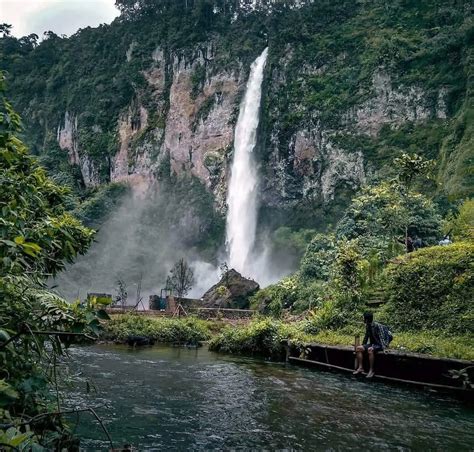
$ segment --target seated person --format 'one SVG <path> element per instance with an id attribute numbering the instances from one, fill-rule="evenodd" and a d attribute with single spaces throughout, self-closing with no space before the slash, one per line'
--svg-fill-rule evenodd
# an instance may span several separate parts
<path id="1" fill-rule="evenodd" d="M 365 312 L 363 317 L 366 327 L 366 331 L 362 345 L 357 346 L 356 350 L 357 364 L 357 369 L 352 373 L 357 374 L 364 373 L 363 364 L 363 358 L 364 352 L 368 352 L 370 368 L 366 378 L 372 378 L 374 375 L 374 368 L 375 354 L 380 351 L 384 351 L 388 346 L 393 338 L 392 334 L 386 326 L 373 321 L 373 313 L 369 312 Z"/>

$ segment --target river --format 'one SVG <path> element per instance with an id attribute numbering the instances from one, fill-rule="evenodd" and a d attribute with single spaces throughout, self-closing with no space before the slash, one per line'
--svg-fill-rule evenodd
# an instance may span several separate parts
<path id="1" fill-rule="evenodd" d="M 111 434 L 115 447 L 132 444 L 141 450 L 278 449 L 309 450 L 408 450 L 465 451 L 474 449 L 474 410 L 448 397 L 352 379 L 344 375 L 321 372 L 262 360 L 215 354 L 204 348 L 196 350 L 158 346 L 133 350 L 125 346 L 95 345 L 72 349 L 66 388 L 63 392 L 65 406 L 71 408 L 94 407 Z M 82 414 L 75 430 L 82 437 L 83 450 L 107 450 L 108 444 L 100 426 L 87 414 Z M 78 419 L 71 417 L 73 426 Z M 86 385 L 93 390 L 87 393 Z"/>

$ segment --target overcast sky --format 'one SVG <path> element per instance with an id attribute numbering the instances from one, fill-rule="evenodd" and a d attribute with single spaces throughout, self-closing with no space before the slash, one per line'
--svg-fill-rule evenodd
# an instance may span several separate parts
<path id="1" fill-rule="evenodd" d="M 102 23 L 109 23 L 119 14 L 114 5 L 114 0 L 0 0 L 0 23 L 13 24 L 12 34 L 17 37 L 35 33 L 42 37 L 44 31 L 52 31 L 59 35 L 64 34 L 69 36 L 75 33 L 78 29 L 88 26 L 95 27 Z"/>

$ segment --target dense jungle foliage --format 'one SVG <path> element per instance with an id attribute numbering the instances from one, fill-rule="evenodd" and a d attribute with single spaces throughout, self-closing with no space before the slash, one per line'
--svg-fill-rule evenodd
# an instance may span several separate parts
<path id="1" fill-rule="evenodd" d="M 0 80 L 0 291 L 0 449 L 7 446 L 27 450 L 75 449 L 77 442 L 60 416 L 61 408 L 58 386 L 57 363 L 71 343 L 93 339 L 100 331 L 99 319 L 107 317 L 97 304 L 68 303 L 46 287 L 46 280 L 60 271 L 79 254 L 85 253 L 93 238 L 93 231 L 85 227 L 67 211 L 69 190 L 52 181 L 33 156 L 29 155 L 25 146 L 18 137 L 21 131 L 20 119 L 4 96 L 3 74 Z"/>
<path id="2" fill-rule="evenodd" d="M 101 333 L 105 339 L 124 341 L 130 336 L 143 335 L 157 341 L 195 343 L 210 339 L 213 350 L 281 357 L 283 339 L 348 345 L 362 329 L 361 313 L 371 307 L 377 319 L 393 328 L 395 348 L 473 360 L 474 220 L 473 5 L 466 0 L 432 1 L 281 1 L 237 2 L 229 0 L 117 0 L 122 15 L 110 25 L 82 29 L 69 38 L 47 31 L 41 41 L 35 34 L 15 39 L 4 26 L 0 40 L 1 69 L 5 69 L 13 104 L 3 96 L 3 76 L 0 83 L 0 445 L 35 450 L 77 449 L 77 441 L 60 415 L 61 402 L 57 389 L 57 364 L 72 342 L 89 340 Z M 271 176 L 274 155 L 291 162 L 290 150 L 296 131 L 306 129 L 324 130 L 345 153 L 363 152 L 367 183 L 359 189 L 342 183 L 329 203 L 309 195 L 278 206 L 262 205 L 261 223 L 270 226 L 274 243 L 303 257 L 295 274 L 257 292 L 249 302 L 263 316 L 242 327 L 219 328 L 197 319 L 154 320 L 132 315 L 111 319 L 102 332 L 99 319 L 107 317 L 95 301 L 68 303 L 46 288 L 46 281 L 87 250 L 95 233 L 85 225 L 98 227 L 129 190 L 124 184 L 111 183 L 111 162 L 118 150 L 118 121 L 125 112 L 137 113 L 139 103 L 151 112 L 148 128 L 131 143 L 132 152 L 150 133 L 155 177 L 163 191 L 153 210 L 144 208 L 142 228 L 156 229 L 167 221 L 185 246 L 214 257 L 223 241 L 224 222 L 209 191 L 195 176 L 173 174 L 169 155 L 160 155 L 169 101 L 174 57 L 195 58 L 197 48 L 205 52 L 210 45 L 215 47 L 215 57 L 196 68 L 192 78 L 193 96 L 203 91 L 206 77 L 214 72 L 236 70 L 247 73 L 250 64 L 266 45 L 269 49 L 258 151 L 264 179 Z M 371 136 L 350 128 L 356 110 L 373 97 L 375 73 L 389 74 L 393 90 L 421 89 L 424 94 L 418 106 L 428 113 L 424 121 L 407 120 L 397 126 L 386 125 Z M 78 120 L 77 139 L 80 157 L 90 159 L 98 169 L 100 186 L 87 188 L 81 170 L 58 145 L 57 132 L 66 112 L 74 113 Z M 157 99 L 150 93 L 144 73 L 154 66 L 153 54 L 158 48 L 164 53 L 165 88 Z M 288 164 L 283 171 L 297 193 L 302 180 Z M 193 237 L 181 235 L 181 218 L 195 225 Z M 156 253 L 147 241 L 140 244 L 143 255 Z M 212 106 L 208 101 L 199 114 L 204 117 Z M 12 104 L 24 116 L 24 130 Z M 129 271 L 141 265 L 127 261 Z M 444 115 L 436 114 L 442 102 Z"/>
<path id="3" fill-rule="evenodd" d="M 69 38 L 46 31 L 42 41 L 35 34 L 16 39 L 7 33 L 0 40 L 1 66 L 7 71 L 14 105 L 24 117 L 26 126 L 24 138 L 54 176 L 74 187 L 80 199 L 90 197 L 88 215 L 100 211 L 92 205 L 111 195 L 112 205 L 118 190 L 84 192 L 84 183 L 77 165 L 68 165 L 66 153 L 57 151 L 56 133 L 66 111 L 78 117 L 78 152 L 95 163 L 102 183 L 109 183 L 111 160 L 118 150 L 117 126 L 120 115 L 144 105 L 151 113 L 148 129 L 130 145 L 135 148 L 143 137 L 163 129 L 168 112 L 174 59 L 194 59 L 199 49 L 206 53 L 210 45 L 215 55 L 196 67 L 193 79 L 194 93 L 203 92 L 205 79 L 214 73 L 240 68 L 247 72 L 250 62 L 268 45 L 269 52 L 264 89 L 259 151 L 264 177 L 273 176 L 272 162 L 276 135 L 278 157 L 291 163 L 290 144 L 297 130 L 317 128 L 330 132 L 334 142 L 346 152 L 362 152 L 370 178 L 390 177 L 392 157 L 404 151 L 436 160 L 435 177 L 423 190 L 434 193 L 443 211 L 451 210 L 458 199 L 471 196 L 473 192 L 473 104 L 472 89 L 473 46 L 473 9 L 471 1 L 458 0 L 425 2 L 421 1 L 279 1 L 237 2 L 233 0 L 143 0 L 135 2 L 118 0 L 116 4 L 123 14 L 111 24 L 82 29 Z M 296 238 L 303 229 L 322 230 L 339 219 L 353 196 L 354 188 L 342 182 L 337 186 L 334 200 L 326 204 L 309 193 L 300 200 L 301 180 L 290 163 L 284 170 L 291 183 L 286 190 L 295 190 L 295 202 L 268 208 L 265 202 L 259 219 L 271 229 L 289 228 Z M 373 76 L 380 71 L 390 76 L 392 88 L 403 93 L 415 88 L 424 93 L 417 107 L 429 113 L 424 121 L 407 120 L 398 127 L 385 126 L 375 135 L 361 134 L 350 125 L 355 111 L 374 96 Z M 152 56 L 157 49 L 164 53 L 165 88 L 157 99 L 150 89 L 144 73 L 157 65 Z M 207 230 L 209 247 L 222 240 L 222 226 Z M 159 132 L 154 139 L 154 158 L 158 160 L 163 137 Z M 156 173 L 157 180 L 167 179 L 171 173 L 161 167 Z M 446 117 L 435 114 L 441 101 Z M 100 222 L 100 215 L 90 222 Z"/>
<path id="4" fill-rule="evenodd" d="M 4 29 L 0 43 L 2 66 L 7 72 L 14 103 L 26 117 L 25 139 L 54 178 L 73 189 L 65 204 L 88 225 L 99 226 L 103 213 L 114 209 L 127 187 L 113 184 L 85 190 L 78 167 L 69 164 L 56 142 L 56 128 L 67 111 L 77 113 L 79 150 L 100 165 L 102 182 L 110 182 L 110 158 L 118 151 L 117 122 L 121 114 L 139 102 L 152 110 L 159 104 L 161 109 L 151 119 L 150 128 L 162 129 L 168 108 L 173 56 L 193 57 L 197 48 L 205 50 L 210 43 L 215 47 L 214 60 L 196 68 L 192 83 L 196 94 L 202 90 L 206 74 L 242 66 L 245 71 L 264 46 L 269 45 L 268 71 L 264 84 L 260 152 L 264 170 L 270 167 L 269 158 L 271 126 L 278 125 L 279 153 L 284 156 L 294 132 L 317 123 L 329 131 L 336 131 L 337 144 L 350 153 L 362 149 L 368 170 L 367 185 L 354 197 L 354 190 L 338 186 L 333 203 L 322 207 L 308 198 L 283 210 L 262 208 L 262 222 L 272 222 L 274 244 L 304 256 L 298 273 L 258 293 L 252 303 L 265 313 L 279 314 L 285 309 L 301 311 L 317 306 L 321 323 L 337 327 L 347 322 L 344 308 L 341 315 L 332 315 L 350 300 L 379 297 L 376 288 L 388 278 L 387 263 L 408 247 L 407 240 L 433 246 L 448 231 L 458 240 L 472 240 L 472 151 L 472 66 L 473 13 L 471 3 L 463 0 L 416 2 L 378 0 L 374 2 L 282 1 L 237 2 L 225 0 L 148 0 L 134 1 L 118 0 L 122 15 L 110 25 L 82 29 L 69 38 L 47 31 L 41 43 L 36 34 L 17 39 Z M 390 75 L 393 89 L 415 87 L 424 91 L 423 108 L 435 112 L 442 91 L 447 117 L 430 116 L 426 121 L 406 121 L 398 127 L 383 126 L 376 135 L 358 135 L 348 124 L 348 114 L 373 96 L 372 76 L 381 69 Z M 177 224 L 178 217 L 193 204 L 193 214 L 206 217 L 205 227 L 186 244 L 215 252 L 222 242 L 224 227 L 222 219 L 214 212 L 212 196 L 193 177 L 177 177 L 171 173 L 168 156 L 163 156 L 155 177 L 162 181 L 171 202 L 159 204 L 162 216 Z M 143 72 L 153 67 L 153 51 L 163 50 L 166 78 L 161 99 L 151 98 Z M 423 162 L 432 162 L 432 179 L 417 178 L 417 171 L 424 172 Z M 150 222 L 156 223 L 156 216 L 150 213 Z M 327 230 L 323 236 L 314 233 Z"/>
<path id="5" fill-rule="evenodd" d="M 307 247 L 297 272 L 276 284 L 264 288 L 252 297 L 251 305 L 263 314 L 280 317 L 289 313 L 297 314 L 309 311 L 309 316 L 303 331 L 309 334 L 339 331 L 341 335 L 360 332 L 362 315 L 365 310 L 375 310 L 377 319 L 389 325 L 396 334 L 422 333 L 429 335 L 436 331 L 440 339 L 466 337 L 460 341 L 472 340 L 474 328 L 474 309 L 472 296 L 474 292 L 473 249 L 474 215 L 472 200 L 466 200 L 461 206 L 457 215 L 448 215 L 443 219 L 436 203 L 415 189 L 428 177 L 433 164 L 417 155 L 404 154 L 392 163 L 398 173 L 395 178 L 365 187 L 354 198 L 332 233 L 315 235 Z M 224 349 L 226 340 L 238 347 L 237 335 L 245 333 L 230 332 L 215 343 Z M 445 235 L 445 243 L 440 246 L 437 242 Z"/>

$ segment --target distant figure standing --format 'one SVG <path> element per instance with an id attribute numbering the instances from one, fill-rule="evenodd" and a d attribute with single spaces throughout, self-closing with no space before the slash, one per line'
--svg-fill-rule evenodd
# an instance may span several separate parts
<path id="1" fill-rule="evenodd" d="M 415 236 L 413 240 L 413 248 L 415 251 L 423 247 L 423 243 L 422 239 L 415 234 Z"/>
<path id="2" fill-rule="evenodd" d="M 362 345 L 357 346 L 356 351 L 357 363 L 357 367 L 353 374 L 356 375 L 364 372 L 363 363 L 364 352 L 368 352 L 370 368 L 366 378 L 372 378 L 374 375 L 374 370 L 375 354 L 380 351 L 384 351 L 384 349 L 388 347 L 393 338 L 392 334 L 386 326 L 382 324 L 373 321 L 373 313 L 369 312 L 365 312 L 363 316 L 366 327 L 366 331 Z"/>

